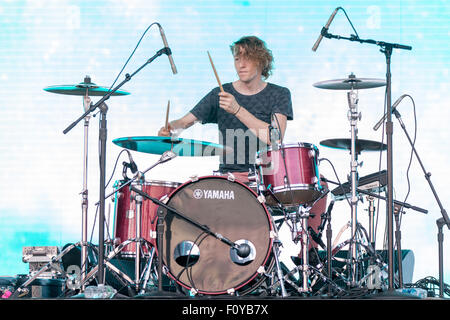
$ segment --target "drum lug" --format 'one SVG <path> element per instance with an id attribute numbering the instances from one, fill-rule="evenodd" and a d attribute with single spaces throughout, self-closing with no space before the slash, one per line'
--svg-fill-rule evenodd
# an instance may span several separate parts
<path id="1" fill-rule="evenodd" d="M 198 294 L 198 290 L 194 289 L 196 288 L 191 288 L 190 291 L 190 295 L 192 296 L 196 296 Z"/>
<path id="2" fill-rule="evenodd" d="M 157 233 L 158 232 L 151 230 L 149 234 L 150 238 L 155 239 L 157 238 Z"/>
<path id="3" fill-rule="evenodd" d="M 235 182 L 236 179 L 234 175 L 230 172 L 226 173 L 228 174 L 227 179 L 228 180 L 232 182 Z"/>
<path id="4" fill-rule="evenodd" d="M 317 176 L 315 176 L 311 178 L 311 182 L 314 184 L 318 184 L 319 182 L 319 180 Z"/>
<path id="5" fill-rule="evenodd" d="M 277 238 L 277 233 L 275 231 L 271 230 L 269 234 L 269 237 L 272 239 Z"/>
<path id="6" fill-rule="evenodd" d="M 134 210 L 130 209 L 131 210 L 127 210 L 126 213 L 126 217 L 129 219 L 133 219 L 134 217 Z"/>
<path id="7" fill-rule="evenodd" d="M 235 291 L 235 289 L 233 288 L 231 288 L 227 290 L 227 293 L 230 295 L 234 295 Z"/>
<path id="8" fill-rule="evenodd" d="M 264 194 L 263 196 L 262 194 L 257 197 L 257 198 L 260 203 L 265 203 L 266 200 L 265 199 Z"/>
<path id="9" fill-rule="evenodd" d="M 260 266 L 257 271 L 259 274 L 265 274 L 265 270 L 264 266 Z"/>
<path id="10" fill-rule="evenodd" d="M 169 199 L 168 195 L 165 195 L 161 197 L 160 200 L 162 202 L 165 204 L 167 204 L 167 203 Z"/>
<path id="11" fill-rule="evenodd" d="M 195 182 L 199 180 L 199 179 L 198 175 L 192 175 L 194 176 L 190 176 L 190 180 L 193 182 Z"/>
<path id="12" fill-rule="evenodd" d="M 311 159 L 314 159 L 316 156 L 316 151 L 314 149 L 310 149 L 312 150 L 309 150 L 308 154 Z"/>

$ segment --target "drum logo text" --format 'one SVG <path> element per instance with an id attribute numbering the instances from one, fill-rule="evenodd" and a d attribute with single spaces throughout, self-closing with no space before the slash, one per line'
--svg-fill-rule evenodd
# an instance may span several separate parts
<path id="1" fill-rule="evenodd" d="M 196 199 L 207 199 L 228 200 L 233 200 L 235 199 L 234 192 L 233 190 L 216 190 L 202 189 L 195 189 L 193 193 L 193 197 Z"/>

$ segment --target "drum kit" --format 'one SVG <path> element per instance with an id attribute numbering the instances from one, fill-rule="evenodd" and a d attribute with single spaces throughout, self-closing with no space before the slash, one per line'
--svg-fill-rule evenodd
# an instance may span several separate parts
<path id="1" fill-rule="evenodd" d="M 358 90 L 385 86 L 384 80 L 359 78 L 351 74 L 348 78 L 318 82 L 313 85 L 319 89 L 347 91 L 349 109 L 348 118 L 351 128 L 351 139 L 332 139 L 321 141 L 322 146 L 350 151 L 351 160 L 350 177 L 345 196 L 351 206 L 351 238 L 337 246 L 331 246 L 331 210 L 335 200 L 322 215 L 318 235 L 308 224 L 313 206 L 330 192 L 325 182 L 332 182 L 319 174 L 319 149 L 311 143 L 285 143 L 278 141 L 255 155 L 254 171 L 249 173 L 249 182 L 241 182 L 231 173 L 224 175 L 195 176 L 183 183 L 179 182 L 146 179 L 145 174 L 154 167 L 176 157 L 215 156 L 228 151 L 224 146 L 209 142 L 183 138 L 152 136 L 114 138 L 113 143 L 128 153 L 131 163 L 124 162 L 123 179 L 117 180 L 113 187 L 113 192 L 106 196 L 114 202 L 113 238 L 106 240 L 105 266 L 119 279 L 122 287 L 132 288 L 131 297 L 155 291 L 162 293 L 166 290 L 192 296 L 244 295 L 303 296 L 323 294 L 326 289 L 330 295 L 343 292 L 347 289 L 365 285 L 370 288 L 374 277 L 361 268 L 362 260 L 367 261 L 367 254 L 372 264 L 382 268 L 386 266 L 375 251 L 372 231 L 369 238 L 356 217 L 359 195 L 358 156 L 361 152 L 386 150 L 386 144 L 357 138 L 357 123 L 361 116 L 358 112 Z M 81 246 L 81 271 L 78 280 L 68 276 L 68 281 L 79 284 L 75 289 L 83 291 L 98 271 L 99 266 L 90 265 L 87 249 L 97 250 L 87 240 L 87 140 L 89 121 L 88 115 L 85 119 L 84 152 L 84 173 L 82 199 L 82 241 L 62 251 L 54 260 L 59 260 L 75 246 Z M 43 89 L 51 93 L 83 96 L 85 111 L 89 108 L 90 96 L 103 96 L 109 89 L 95 85 L 87 75 L 83 82 L 76 85 L 54 86 Z M 280 261 L 281 243 L 279 234 L 282 223 L 289 226 L 294 243 L 300 242 L 300 256 L 295 268 L 290 270 Z M 129 150 L 162 156 L 157 162 L 142 172 L 138 171 Z M 312 239 L 323 246 L 326 252 L 318 263 L 312 264 L 309 250 Z M 338 272 L 333 262 L 339 249 L 348 244 L 349 248 L 346 266 Z M 114 259 L 134 262 L 134 273 L 122 270 L 113 263 Z M 320 239 L 324 226 L 328 225 L 326 246 Z M 125 174 L 129 168 L 135 176 L 131 179 Z M 126 91 L 115 91 L 114 95 L 128 95 Z M 171 286 L 163 288 L 164 281 Z M 33 277 L 22 286 L 32 282 Z"/>

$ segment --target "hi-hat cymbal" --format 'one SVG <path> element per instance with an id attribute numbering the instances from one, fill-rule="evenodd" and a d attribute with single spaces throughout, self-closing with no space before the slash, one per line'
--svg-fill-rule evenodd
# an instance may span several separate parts
<path id="1" fill-rule="evenodd" d="M 366 89 L 380 87 L 386 85 L 386 81 L 382 79 L 364 78 L 357 78 L 352 74 L 345 79 L 328 80 L 315 83 L 312 86 L 323 89 L 337 90 Z"/>
<path id="2" fill-rule="evenodd" d="M 376 141 L 357 139 L 355 142 L 356 151 L 358 154 L 362 151 L 381 151 L 387 149 L 387 145 Z M 330 139 L 321 141 L 320 144 L 324 146 L 338 149 L 351 150 L 351 139 L 347 139 L 343 138 L 344 139 Z"/>
<path id="3" fill-rule="evenodd" d="M 132 150 L 152 154 L 162 154 L 165 152 L 170 150 L 179 156 L 215 156 L 224 154 L 227 149 L 222 145 L 209 142 L 190 139 L 156 136 L 143 136 L 139 137 L 126 137 L 114 139 L 113 143 L 121 147 Z"/>
<path id="4" fill-rule="evenodd" d="M 45 91 L 53 93 L 69 95 L 92 96 L 103 96 L 111 90 L 109 88 L 97 86 L 96 84 L 91 82 L 89 77 L 85 77 L 84 82 L 74 85 L 60 85 L 50 86 L 44 89 Z M 130 93 L 125 91 L 121 91 L 117 90 L 111 96 L 129 95 Z"/>

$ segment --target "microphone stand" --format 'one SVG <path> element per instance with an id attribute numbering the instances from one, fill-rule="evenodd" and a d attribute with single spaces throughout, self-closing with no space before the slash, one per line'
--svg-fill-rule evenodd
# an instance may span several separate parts
<path id="1" fill-rule="evenodd" d="M 388 257 L 388 267 L 389 290 L 394 291 L 394 258 L 393 249 L 394 245 L 393 232 L 393 217 L 394 213 L 393 196 L 393 143 L 392 139 L 393 133 L 391 94 L 391 58 L 393 50 L 394 49 L 412 50 L 411 46 L 372 40 L 373 39 L 361 39 L 353 34 L 351 37 L 344 37 L 328 33 L 327 29 L 322 29 L 321 34 L 325 37 L 331 39 L 341 39 L 363 43 L 375 44 L 382 48 L 380 51 L 384 53 L 386 58 L 386 102 L 389 109 L 387 113 L 386 127 L 387 143 L 387 179 L 388 185 L 387 196 L 387 213 Z"/>
<path id="2" fill-rule="evenodd" d="M 97 280 L 99 284 L 104 284 L 104 228 L 105 206 L 105 183 L 106 161 L 106 149 L 107 127 L 106 115 L 108 108 L 104 102 L 110 98 L 112 94 L 120 88 L 144 67 L 163 54 L 169 55 L 171 53 L 169 47 L 165 47 L 161 49 L 152 57 L 132 74 L 126 74 L 125 78 L 121 83 L 111 90 L 106 93 L 97 103 L 91 105 L 86 112 L 64 130 L 63 133 L 67 133 L 89 114 L 93 112 L 99 107 L 101 113 L 99 133 L 100 151 L 100 187 L 99 185 L 100 192 L 99 199 L 100 197 L 99 216 L 99 238 L 98 265 Z"/>
<path id="3" fill-rule="evenodd" d="M 450 220 L 445 209 L 442 204 L 432 183 L 430 178 L 432 174 L 426 170 L 415 148 L 414 144 L 411 139 L 401 118 L 399 111 L 396 108 L 393 113 L 398 120 L 411 146 L 413 151 L 416 156 L 419 163 L 424 173 L 425 178 L 427 181 L 439 207 L 441 211 L 442 217 L 436 221 L 439 230 L 438 234 L 439 250 L 439 272 L 440 292 L 440 296 L 443 297 L 443 242 L 443 236 L 442 229 L 445 224 L 450 230 Z"/>

